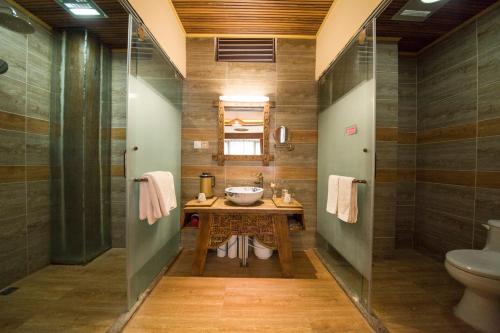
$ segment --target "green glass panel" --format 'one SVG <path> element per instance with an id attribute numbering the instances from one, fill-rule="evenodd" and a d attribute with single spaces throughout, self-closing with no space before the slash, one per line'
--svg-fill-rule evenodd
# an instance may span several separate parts
<path id="1" fill-rule="evenodd" d="M 318 116 L 318 227 L 318 232 L 328 243 L 327 249 L 319 249 L 327 262 L 331 266 L 342 283 L 354 295 L 360 297 L 363 304 L 368 304 L 368 291 L 371 272 L 371 249 L 372 245 L 374 165 L 375 105 L 375 82 L 373 74 L 373 39 L 371 25 L 366 30 L 367 35 L 362 43 L 356 37 L 319 82 L 319 98 L 320 110 Z M 326 211 L 328 180 L 329 175 L 348 176 L 367 181 L 367 184 L 358 184 L 358 219 L 356 224 L 345 223 Z"/>
<path id="2" fill-rule="evenodd" d="M 138 23 L 131 17 L 129 39 L 129 60 L 127 127 L 127 185 L 128 201 L 127 224 L 127 270 L 129 307 L 133 305 L 162 269 L 178 254 L 180 247 L 180 192 L 182 80 L 172 65 L 147 33 L 144 39 L 140 40 L 136 34 Z M 178 206 L 167 216 L 150 225 L 145 221 L 139 221 L 139 183 L 133 180 L 149 171 L 168 171 L 173 173 Z"/>

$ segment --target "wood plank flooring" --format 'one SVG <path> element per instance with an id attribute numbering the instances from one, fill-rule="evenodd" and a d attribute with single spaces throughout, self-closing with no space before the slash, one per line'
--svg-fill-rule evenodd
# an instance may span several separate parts
<path id="1" fill-rule="evenodd" d="M 104 333 L 126 309 L 126 300 L 125 249 L 111 249 L 85 266 L 50 265 L 19 281 L 12 286 L 20 288 L 10 295 L 0 297 L 0 332 L 5 333 L 15 332 L 20 333 Z"/>
<path id="2" fill-rule="evenodd" d="M 449 276 L 445 269 L 443 264 L 413 250 L 395 250 L 393 258 L 375 261 L 373 270 L 372 293 L 372 309 L 384 323 L 391 333 L 476 333 L 477 331 L 473 329 L 453 315 L 452 310 L 461 298 L 463 291 L 463 287 Z"/>
<path id="3" fill-rule="evenodd" d="M 168 273 L 158 284 L 125 328 L 124 333 L 175 332 L 189 333 L 194 332 L 234 332 L 243 333 L 247 332 L 300 333 L 315 332 L 358 333 L 373 332 L 364 319 L 323 265 L 311 249 L 304 253 L 314 270 L 312 278 L 293 279 L 267 278 L 194 277 L 182 276 L 172 276 L 172 274 L 181 274 L 185 259 L 181 256 Z M 207 268 L 213 267 L 214 262 L 207 262 Z"/>

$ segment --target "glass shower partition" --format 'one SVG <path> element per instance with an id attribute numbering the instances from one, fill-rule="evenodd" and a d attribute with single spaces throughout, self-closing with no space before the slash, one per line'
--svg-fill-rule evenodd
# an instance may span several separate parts
<path id="1" fill-rule="evenodd" d="M 129 20 L 128 73 L 128 96 L 126 162 L 127 196 L 128 203 L 127 214 L 127 265 L 128 299 L 129 307 L 133 305 L 167 264 L 180 252 L 180 210 L 181 134 L 182 78 L 148 32 L 132 15 Z M 162 218 L 151 225 L 139 219 L 139 191 L 140 183 L 134 180 L 151 171 L 168 171 L 173 173 L 178 207 L 171 211 L 169 216 Z"/>
<path id="2" fill-rule="evenodd" d="M 375 41 L 374 34 L 374 22 L 372 21 L 357 35 L 319 81 L 318 147 L 318 213 L 318 231 L 321 241 L 317 251 L 329 268 L 335 275 L 341 284 L 362 307 L 368 308 L 369 304 L 372 258 L 373 198 L 374 189 L 375 143 L 375 91 L 374 58 Z M 366 180 L 366 184 L 358 184 L 358 221 L 352 224 L 344 222 L 326 211 L 326 206 L 328 191 L 328 179 L 330 175 L 336 175 L 353 177 L 359 180 Z"/>

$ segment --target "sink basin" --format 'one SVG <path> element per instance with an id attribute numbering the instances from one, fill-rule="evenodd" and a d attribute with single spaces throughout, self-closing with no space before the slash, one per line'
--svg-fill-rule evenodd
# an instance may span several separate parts
<path id="1" fill-rule="evenodd" d="M 264 192 L 263 188 L 255 187 L 230 187 L 225 189 L 226 194 L 228 199 L 232 202 L 238 205 L 251 205 L 253 204 L 262 198 Z"/>

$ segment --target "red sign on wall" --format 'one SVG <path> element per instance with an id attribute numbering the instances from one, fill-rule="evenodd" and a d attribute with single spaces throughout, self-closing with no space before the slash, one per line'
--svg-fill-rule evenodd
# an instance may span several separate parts
<path id="1" fill-rule="evenodd" d="M 345 131 L 345 134 L 348 135 L 353 135 L 357 134 L 357 127 L 356 125 L 352 125 L 352 126 L 347 127 Z"/>

